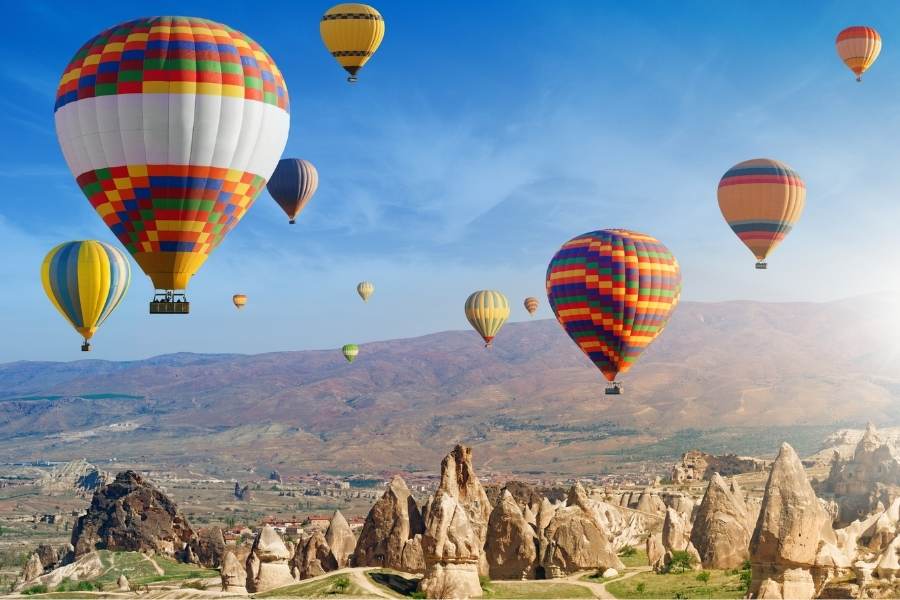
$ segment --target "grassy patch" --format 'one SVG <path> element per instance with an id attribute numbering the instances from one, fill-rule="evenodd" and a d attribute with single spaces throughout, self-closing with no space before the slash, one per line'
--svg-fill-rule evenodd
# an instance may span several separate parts
<path id="1" fill-rule="evenodd" d="M 327 578 L 280 588 L 254 596 L 258 598 L 275 597 L 304 597 L 308 598 L 317 597 L 339 596 L 343 595 L 358 598 L 372 597 L 365 590 L 354 584 L 347 574 L 337 574 Z"/>
<path id="2" fill-rule="evenodd" d="M 658 574 L 651 572 L 641 573 L 626 579 L 616 580 L 607 584 L 606 589 L 615 596 L 622 599 L 643 598 L 670 598 L 680 593 L 681 597 L 690 599 L 699 598 L 742 598 L 744 593 L 739 573 L 733 571 L 709 570 L 709 580 L 705 582 L 697 579 L 698 572 L 692 571 L 674 574 Z"/>
<path id="3" fill-rule="evenodd" d="M 158 556 L 153 557 L 153 561 L 163 570 L 164 574 L 159 574 L 148 558 L 138 552 L 121 552 L 99 551 L 100 557 L 105 570 L 104 574 L 94 580 L 103 585 L 105 590 L 114 589 L 119 576 L 123 573 L 133 587 L 157 582 L 177 580 L 201 579 L 220 576 L 218 571 L 197 566 L 181 563 L 166 557 Z"/>
<path id="4" fill-rule="evenodd" d="M 626 568 L 635 568 L 648 566 L 648 558 L 645 550 L 634 548 L 632 552 L 624 552 L 619 554 L 620 559 Z"/>
<path id="5" fill-rule="evenodd" d="M 484 598 L 524 599 L 586 598 L 594 598 L 593 593 L 587 588 L 579 585 L 568 583 L 522 581 L 518 582 L 508 581 L 492 581 L 485 589 Z"/>

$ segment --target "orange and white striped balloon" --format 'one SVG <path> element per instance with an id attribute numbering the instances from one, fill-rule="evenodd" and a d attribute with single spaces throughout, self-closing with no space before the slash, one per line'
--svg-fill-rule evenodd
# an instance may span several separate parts
<path id="1" fill-rule="evenodd" d="M 856 75 L 857 81 L 861 81 L 862 74 L 869 69 L 878 57 L 882 47 L 881 37 L 875 29 L 867 26 L 853 26 L 845 29 L 838 34 L 836 41 L 837 52 L 842 60 Z"/>

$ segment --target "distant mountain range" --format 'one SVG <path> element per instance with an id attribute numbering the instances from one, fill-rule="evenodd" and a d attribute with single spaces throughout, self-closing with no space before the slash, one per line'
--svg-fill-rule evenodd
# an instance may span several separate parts
<path id="1" fill-rule="evenodd" d="M 624 379 L 625 395 L 605 397 L 602 377 L 553 320 L 506 324 L 490 350 L 485 350 L 474 332 L 455 331 L 362 345 L 358 361 L 347 365 L 338 350 L 239 355 L 172 354 L 136 361 L 17 362 L 0 365 L 0 455 L 16 460 L 116 457 L 136 464 L 189 466 L 223 473 L 276 467 L 283 473 L 317 470 L 372 471 L 432 469 L 456 440 L 474 445 L 480 469 L 570 473 L 598 472 L 617 462 L 666 459 L 693 445 L 712 451 L 771 452 L 783 437 L 813 452 L 824 434 L 841 426 L 897 424 L 900 414 L 900 300 L 880 295 L 829 303 L 682 302 L 665 332 Z"/>

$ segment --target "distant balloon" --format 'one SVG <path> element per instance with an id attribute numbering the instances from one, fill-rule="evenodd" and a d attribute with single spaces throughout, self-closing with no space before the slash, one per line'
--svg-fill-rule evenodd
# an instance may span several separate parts
<path id="1" fill-rule="evenodd" d="M 150 313 L 189 313 L 184 293 L 192 277 L 245 214 L 271 174 L 286 143 L 290 123 L 288 93 L 280 71 L 265 50 L 247 36 L 221 23 L 190 17 L 162 16 L 135 19 L 112 27 L 87 40 L 66 66 L 56 93 L 54 114 L 57 136 L 68 167 L 93 208 L 158 289 Z"/>
<path id="2" fill-rule="evenodd" d="M 508 318 L 510 313 L 508 299 L 500 292 L 491 290 L 480 290 L 471 294 L 465 302 L 465 314 L 472 327 L 481 335 L 485 342 L 485 347 L 489 347 L 497 333 Z"/>
<path id="3" fill-rule="evenodd" d="M 344 3 L 332 7 L 324 15 L 320 24 L 320 33 L 325 46 L 332 55 L 349 74 L 348 82 L 357 82 L 356 74 L 371 57 L 378 48 L 384 36 L 385 30 L 384 19 L 376 9 L 368 5 L 356 3 Z"/>
<path id="4" fill-rule="evenodd" d="M 651 236 L 621 229 L 611 229 L 585 233 L 566 242 L 552 258 L 547 269 L 546 287 L 549 304 L 565 331 L 611 383 L 605 392 L 609 394 L 620 394 L 620 386 L 615 380 L 618 374 L 627 372 L 642 352 L 663 330 L 680 297 L 681 280 L 678 262 L 665 246 Z"/>
<path id="5" fill-rule="evenodd" d="M 318 174 L 316 168 L 308 161 L 301 159 L 286 158 L 280 160 L 267 184 L 267 189 L 271 195 L 289 218 L 289 223 L 294 224 L 297 217 L 315 193 L 318 185 Z"/>
<path id="6" fill-rule="evenodd" d="M 357 286 L 357 292 L 364 302 L 367 302 L 369 298 L 374 292 L 374 284 L 367 281 L 362 281 Z"/>
<path id="7" fill-rule="evenodd" d="M 358 345 L 354 344 L 345 344 L 341 350 L 343 355 L 349 364 L 350 363 L 354 362 L 359 353 Z"/>
<path id="8" fill-rule="evenodd" d="M 90 340 L 99 327 L 116 308 L 124 297 L 130 283 L 131 275 L 130 263 L 124 253 L 111 245 L 97 241 L 90 240 L 68 242 L 58 245 L 46 255 L 41 268 L 41 277 L 44 291 L 55 307 L 83 337 L 82 351 L 90 351 Z"/>
<path id="9" fill-rule="evenodd" d="M 841 31 L 838 35 L 836 41 L 837 54 L 856 76 L 857 81 L 861 81 L 863 73 L 868 70 L 878 57 L 882 48 L 882 40 L 878 32 L 873 28 L 865 26 L 852 26 Z"/>
<path id="10" fill-rule="evenodd" d="M 537 298 L 531 297 L 527 297 L 524 301 L 524 306 L 527 311 L 532 316 L 536 311 L 539 305 Z"/>
<path id="11" fill-rule="evenodd" d="M 233 297 L 233 302 L 236 308 L 241 309 L 246 305 L 247 301 L 247 296 L 244 294 L 235 294 Z"/>
<path id="12" fill-rule="evenodd" d="M 727 223 L 758 260 L 756 268 L 766 269 L 765 259 L 792 229 L 801 216 L 805 203 L 806 191 L 804 183 L 798 174 L 782 162 L 770 159 L 754 159 L 739 163 L 725 173 L 718 184 L 718 200 L 720 209 Z"/>

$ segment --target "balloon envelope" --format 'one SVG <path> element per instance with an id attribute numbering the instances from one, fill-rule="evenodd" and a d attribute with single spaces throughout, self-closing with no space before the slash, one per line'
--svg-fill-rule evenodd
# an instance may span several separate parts
<path id="1" fill-rule="evenodd" d="M 350 74 L 349 81 L 356 81 L 356 73 L 371 57 L 380 45 L 385 32 L 384 19 L 374 7 L 357 3 L 344 3 L 333 6 L 325 13 L 320 24 L 320 34 L 327 49 L 343 68 Z"/>
<path id="2" fill-rule="evenodd" d="M 867 26 L 853 26 L 840 31 L 835 42 L 838 55 L 847 66 L 857 77 L 857 81 L 861 81 L 862 74 L 871 67 L 879 55 L 882 47 L 881 37 L 875 29 Z"/>
<path id="3" fill-rule="evenodd" d="M 308 160 L 287 158 L 280 160 L 267 184 L 269 193 L 287 215 L 292 225 L 296 218 L 316 192 L 318 184 L 318 174 L 316 169 Z"/>
<path id="4" fill-rule="evenodd" d="M 124 253 L 110 245 L 97 240 L 67 242 L 54 247 L 46 256 L 41 267 L 41 278 L 45 293 L 59 312 L 87 342 L 123 299 L 130 283 L 131 273 L 130 263 Z M 86 342 L 83 349 L 88 350 Z"/>
<path id="5" fill-rule="evenodd" d="M 375 290 L 373 283 L 366 281 L 362 281 L 357 286 L 357 292 L 364 302 L 367 302 L 369 298 Z"/>
<path id="6" fill-rule="evenodd" d="M 508 318 L 510 312 L 508 300 L 502 293 L 492 290 L 480 290 L 471 294 L 465 302 L 465 314 L 470 324 L 484 339 L 486 346 L 489 346 L 499 330 Z"/>
<path id="7" fill-rule="evenodd" d="M 585 233 L 566 242 L 552 258 L 547 269 L 546 286 L 549 304 L 565 331 L 609 381 L 628 371 L 643 351 L 663 330 L 680 297 L 681 279 L 678 262 L 665 246 L 651 236 L 621 229 L 611 229 Z"/>
<path id="8" fill-rule="evenodd" d="M 354 344 L 345 344 L 341 350 L 343 355 L 349 364 L 350 363 L 354 362 L 359 353 L 358 345 Z"/>
<path id="9" fill-rule="evenodd" d="M 535 313 L 539 305 L 537 298 L 531 297 L 527 297 L 524 301 L 524 306 L 528 313 L 532 315 Z"/>
<path id="10" fill-rule="evenodd" d="M 244 294 L 235 294 L 233 297 L 233 303 L 237 309 L 241 309 L 246 305 L 247 301 L 247 296 Z"/>
<path id="11" fill-rule="evenodd" d="M 111 28 L 90 39 L 74 56 L 61 77 L 54 110 L 57 135 L 68 166 L 94 209 L 160 290 L 185 289 L 192 275 L 242 218 L 273 171 L 286 142 L 290 120 L 287 89 L 280 71 L 266 52 L 252 39 L 225 25 L 198 18 L 165 16 L 136 19 Z"/>
<path id="12" fill-rule="evenodd" d="M 798 174 L 786 164 L 773 159 L 754 159 L 739 163 L 724 174 L 719 183 L 717 195 L 720 209 L 724 218 L 735 233 L 759 261 L 763 261 L 791 230 L 801 216 L 805 203 L 806 191 L 804 183 Z"/>

